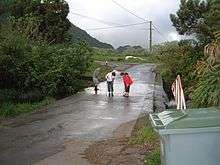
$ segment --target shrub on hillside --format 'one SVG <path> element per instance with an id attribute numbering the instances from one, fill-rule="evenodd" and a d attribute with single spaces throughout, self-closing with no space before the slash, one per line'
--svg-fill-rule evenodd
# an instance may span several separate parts
<path id="1" fill-rule="evenodd" d="M 192 93 L 192 98 L 193 106 L 198 107 L 203 107 L 216 106 L 220 106 L 220 66 L 219 64 L 214 66 L 213 67 L 205 72 L 203 76 L 201 76 L 201 77 L 197 83 L 196 82 L 195 88 Z"/>
<path id="2" fill-rule="evenodd" d="M 154 53 L 156 54 L 157 62 L 161 64 L 159 68 L 160 71 L 164 81 L 165 89 L 166 93 L 168 93 L 169 97 L 172 97 L 171 90 L 171 86 L 177 75 L 180 74 L 184 83 L 184 88 L 187 90 L 191 87 L 195 80 L 194 81 L 195 77 L 194 71 L 197 63 L 198 58 L 199 60 L 203 55 L 198 46 L 190 41 L 183 41 L 179 43 L 175 42 L 166 43 L 163 45 L 158 47 L 156 51 Z"/>
<path id="3" fill-rule="evenodd" d="M 13 96 L 12 98 L 20 101 L 25 100 L 37 100 L 42 97 L 47 95 L 54 96 L 64 96 L 69 95 L 76 92 L 81 89 L 83 85 L 81 77 L 86 71 L 90 63 L 91 59 L 92 51 L 86 43 L 82 42 L 77 44 L 67 45 L 50 45 L 43 43 L 32 43 L 19 33 L 14 31 L 4 31 L 1 29 L 3 33 L 0 34 L 0 88 L 1 90 L 5 89 L 13 91 L 16 96 Z"/>

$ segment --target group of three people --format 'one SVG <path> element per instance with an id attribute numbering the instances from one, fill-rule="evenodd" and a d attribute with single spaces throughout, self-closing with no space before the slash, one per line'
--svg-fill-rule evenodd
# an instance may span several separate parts
<path id="1" fill-rule="evenodd" d="M 118 71 L 111 71 L 113 72 L 109 72 L 106 76 L 107 85 L 108 91 L 108 95 L 109 97 L 114 95 L 113 92 L 114 94 L 114 90 L 113 86 L 116 75 L 116 72 Z M 128 97 L 129 97 L 130 86 L 132 85 L 133 81 L 130 75 L 126 72 L 121 72 L 120 74 L 122 77 L 124 83 L 125 91 L 123 95 L 123 96 Z"/>

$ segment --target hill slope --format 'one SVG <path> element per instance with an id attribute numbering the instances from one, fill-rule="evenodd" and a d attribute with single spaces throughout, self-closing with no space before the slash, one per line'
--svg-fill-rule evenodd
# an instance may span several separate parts
<path id="1" fill-rule="evenodd" d="M 101 42 L 98 40 L 89 35 L 87 32 L 79 28 L 72 24 L 70 30 L 70 32 L 72 36 L 72 40 L 73 42 L 77 42 L 81 40 L 86 40 L 84 41 L 88 42 L 89 45 L 93 47 L 102 48 L 113 49 L 113 46 L 109 44 Z"/>
<path id="2" fill-rule="evenodd" d="M 116 51 L 123 52 L 130 49 L 138 50 L 139 49 L 144 49 L 140 46 L 136 46 L 124 45 L 126 46 L 121 46 L 116 49 L 118 50 Z"/>

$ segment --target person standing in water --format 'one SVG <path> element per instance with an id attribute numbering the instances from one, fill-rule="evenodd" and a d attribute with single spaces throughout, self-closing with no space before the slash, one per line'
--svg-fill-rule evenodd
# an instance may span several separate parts
<path id="1" fill-rule="evenodd" d="M 110 72 L 106 75 L 107 84 L 108 92 L 108 94 L 109 98 L 110 96 L 114 96 L 113 92 L 114 92 L 113 84 L 115 79 L 116 74 L 115 73 L 114 71 Z"/>
<path id="2" fill-rule="evenodd" d="M 121 73 L 121 77 L 122 76 L 125 88 L 125 92 L 123 96 L 128 97 L 129 97 L 130 87 L 132 83 L 133 85 L 133 80 L 132 79 L 129 75 L 128 73 Z"/>
<path id="3" fill-rule="evenodd" d="M 93 77 L 94 89 L 96 95 L 99 89 L 98 88 L 99 81 L 98 77 L 100 70 L 100 68 L 99 68 L 95 69 L 95 70 L 93 74 Z"/>

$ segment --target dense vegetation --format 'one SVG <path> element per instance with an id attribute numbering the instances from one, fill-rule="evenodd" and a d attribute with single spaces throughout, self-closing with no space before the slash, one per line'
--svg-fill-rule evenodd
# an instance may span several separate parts
<path id="1" fill-rule="evenodd" d="M 1 3 L 0 17 L 1 19 L 0 26 L 0 97 L 1 115 L 5 115 L 18 114 L 20 107 L 31 103 L 32 105 L 24 111 L 28 111 L 40 106 L 37 105 L 44 105 L 45 101 L 41 104 L 35 103 L 45 99 L 49 96 L 56 97 L 63 97 L 75 93 L 84 87 L 85 83 L 82 78 L 87 71 L 91 62 L 91 59 L 93 52 L 86 42 L 79 42 L 75 44 L 71 44 L 71 38 L 69 33 L 70 23 L 66 17 L 69 11 L 68 4 L 62 0 L 46 0 L 42 1 L 38 0 L 34 1 L 30 0 L 23 1 L 23 0 L 10 1 L 4 0 Z M 12 104 L 17 104 L 18 102 L 19 106 Z"/>
<path id="2" fill-rule="evenodd" d="M 220 59 L 220 51 L 219 53 L 220 45 L 219 41 L 220 21 L 220 2 L 216 0 L 203 1 L 199 0 L 182 0 L 179 9 L 176 14 L 172 14 L 170 15 L 173 25 L 180 34 L 194 36 L 194 39 L 177 42 L 173 42 L 155 46 L 154 52 L 157 62 L 161 63 L 160 69 L 164 80 L 167 93 L 171 96 L 170 87 L 175 78 L 179 73 L 182 77 L 188 100 L 192 100 L 192 106 L 197 107 L 220 106 Z M 204 46 L 205 48 L 205 54 L 204 51 Z"/>

